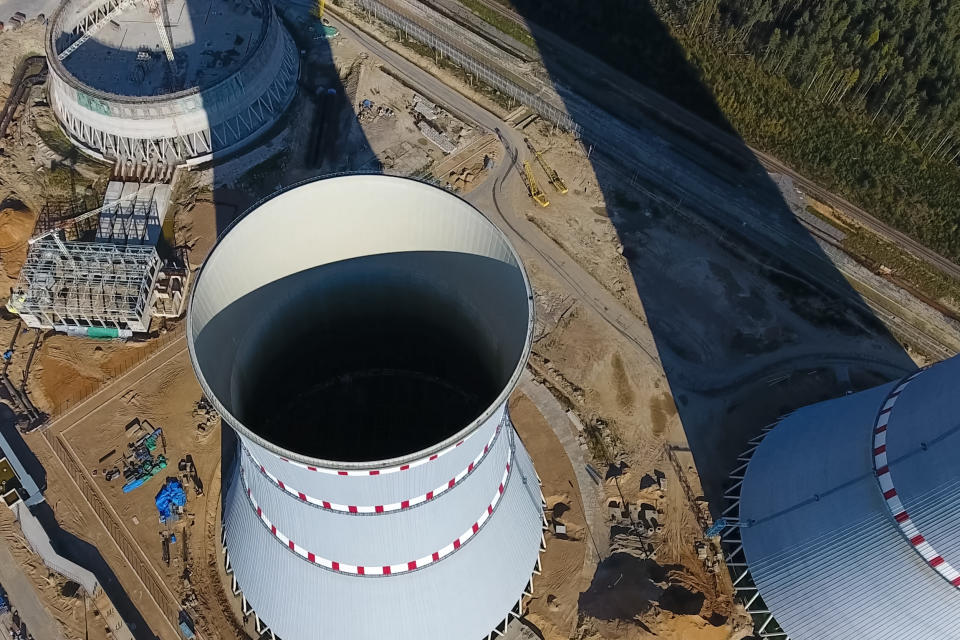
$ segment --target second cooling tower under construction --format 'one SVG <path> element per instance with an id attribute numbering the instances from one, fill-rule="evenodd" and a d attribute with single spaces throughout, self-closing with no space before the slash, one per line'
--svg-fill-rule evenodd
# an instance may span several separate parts
<path id="1" fill-rule="evenodd" d="M 203 267 L 194 290 L 188 317 L 188 344 L 196 372 L 206 394 L 238 436 L 235 460 L 224 470 L 223 526 L 226 558 L 245 611 L 255 614 L 259 630 L 285 640 L 344 639 L 479 640 L 502 631 L 530 588 L 542 545 L 543 505 L 537 474 L 509 419 L 506 403 L 525 365 L 531 343 L 533 295 L 521 263 L 503 234 L 468 204 L 448 192 L 412 180 L 356 174 L 311 182 L 283 191 L 253 208 L 223 235 Z"/>
<path id="2" fill-rule="evenodd" d="M 735 587 L 754 616 L 759 637 L 798 640 L 936 640 L 960 637 L 960 410 L 960 357 L 955 357 L 879 387 L 801 409 L 784 418 L 741 457 L 742 465 L 734 474 L 727 517 L 736 517 L 723 538 Z"/>

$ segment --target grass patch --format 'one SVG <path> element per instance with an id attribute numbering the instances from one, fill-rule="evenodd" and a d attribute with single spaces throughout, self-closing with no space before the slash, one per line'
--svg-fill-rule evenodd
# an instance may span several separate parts
<path id="1" fill-rule="evenodd" d="M 890 269 L 893 275 L 917 291 L 937 300 L 955 312 L 960 313 L 960 282 L 944 274 L 934 267 L 867 231 L 860 229 L 852 229 L 843 240 L 843 249 L 876 270 L 882 266 Z"/>
<path id="2" fill-rule="evenodd" d="M 807 206 L 807 212 L 842 230 L 846 234 L 842 244 L 843 250 L 872 270 L 883 272 L 887 269 L 900 281 L 923 295 L 937 300 L 954 312 L 960 314 L 960 282 L 920 259 L 881 238 L 870 231 L 851 225 L 840 224 L 811 206 Z"/>
<path id="3" fill-rule="evenodd" d="M 458 1 L 478 17 L 500 31 L 527 46 L 536 49 L 536 41 L 524 25 L 506 17 L 477 0 L 460 0 Z M 510 3 L 502 3 L 508 8 Z"/>
<path id="4" fill-rule="evenodd" d="M 49 129 L 41 128 L 37 128 L 36 132 L 46 146 L 62 157 L 66 158 L 70 156 L 74 149 L 73 145 L 64 133 L 58 128 L 54 127 Z"/>

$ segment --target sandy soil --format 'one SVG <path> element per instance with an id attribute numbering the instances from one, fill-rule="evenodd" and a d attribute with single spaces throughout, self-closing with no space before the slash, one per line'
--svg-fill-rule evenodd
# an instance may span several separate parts
<path id="1" fill-rule="evenodd" d="M 582 420 L 591 434 L 583 443 L 601 470 L 609 462 L 627 462 L 630 471 L 604 484 L 605 495 L 636 502 L 641 497 L 640 480 L 647 474 L 663 470 L 673 486 L 662 506 L 666 515 L 664 541 L 686 541 L 662 544 L 664 557 L 687 567 L 657 582 L 683 582 L 706 591 L 700 613 L 680 615 L 660 607 L 659 595 L 647 599 L 643 616 L 630 603 L 610 619 L 582 613 L 582 595 L 592 588 L 582 577 L 587 537 L 572 467 L 555 437 L 528 400 L 521 396 L 513 400 L 514 419 L 537 464 L 550 510 L 569 528 L 565 540 L 551 534 L 528 617 L 550 640 L 572 637 L 642 637 L 645 625 L 663 637 L 714 639 L 726 627 L 709 625 L 702 616 L 716 609 L 717 594 L 701 579 L 702 566 L 693 554 L 692 542 L 699 534 L 696 519 L 663 450 L 667 443 L 686 443 L 668 385 L 659 366 L 646 359 L 589 308 L 578 303 L 563 285 L 547 275 L 535 256 L 524 256 L 537 297 L 537 338 L 530 366 Z M 216 572 L 215 515 L 219 492 L 219 436 L 199 437 L 192 409 L 200 393 L 183 352 L 141 382 L 124 389 L 118 397 L 104 402 L 63 436 L 82 462 L 87 479 L 115 510 L 118 524 L 128 531 L 178 600 L 195 594 L 198 624 L 209 638 L 236 638 L 238 634 Z M 615 228 L 617 205 L 604 200 L 589 165 L 570 140 L 532 126 L 525 131 L 571 188 L 567 196 L 552 193 L 549 209 L 535 209 L 524 192 L 509 195 L 511 205 L 523 210 L 640 317 L 646 317 Z M 447 169 L 442 154 L 419 135 L 410 112 L 414 92 L 388 75 L 351 43 L 339 40 L 332 47 L 337 76 L 320 79 L 308 73 L 311 82 L 343 82 L 349 97 L 337 143 L 343 146 L 364 140 L 391 171 L 412 172 L 438 167 L 441 174 L 475 171 L 477 159 L 466 152 Z M 173 465 L 188 452 L 194 457 L 208 490 L 204 497 L 189 496 L 187 516 L 174 528 L 187 532 L 188 561 L 177 566 L 178 542 L 169 568 L 160 559 L 160 531 L 152 501 L 162 477 L 130 494 L 121 493 L 119 479 L 107 484 L 102 473 L 129 441 L 123 427 L 133 418 L 146 419 L 167 432 L 168 458 Z M 191 247 L 190 265 L 199 266 L 223 225 L 253 199 L 320 170 L 302 167 L 303 147 L 290 149 L 273 170 L 260 173 L 246 164 L 232 174 L 229 164 L 203 173 L 176 216 L 178 240 Z M 43 341 L 31 375 L 30 390 L 35 402 L 51 411 L 129 368 L 155 346 L 107 343 L 52 336 Z M 39 435 L 30 435 L 32 445 L 49 471 L 49 499 L 62 526 L 100 548 L 134 601 L 144 603 L 144 615 L 152 629 L 167 638 L 170 631 L 140 584 Z M 27 157 L 34 152 L 26 144 L 19 159 L 0 159 L 0 182 L 35 210 L 45 187 Z M 305 97 L 292 110 L 294 140 L 307 140 L 313 100 Z M 365 98 L 394 112 L 357 118 L 358 103 Z M 235 198 L 219 188 L 213 197 L 206 185 L 227 178 L 240 194 Z M 648 585 L 647 575 L 636 571 L 626 582 Z M 456 130 L 467 149 L 476 132 Z M 453 78 L 449 71 L 431 68 L 437 76 Z M 190 568 L 190 585 L 182 582 L 183 569 Z M 683 468 L 697 487 L 695 470 Z M 13 367 L 22 366 L 21 345 Z M 358 152 L 350 161 L 365 162 Z M 444 121 L 453 133 L 456 122 Z M 2 325 L 0 337 L 12 330 Z"/>
<path id="2" fill-rule="evenodd" d="M 546 640 L 559 640 L 571 637 L 576 626 L 578 614 L 577 602 L 580 592 L 589 585 L 583 583 L 582 570 L 589 539 L 574 471 L 559 441 L 533 403 L 523 394 L 515 394 L 510 403 L 510 417 L 533 460 L 542 483 L 542 489 L 547 505 L 548 522 L 552 523 L 547 533 L 547 548 L 541 557 L 542 575 L 534 578 L 534 596 L 528 604 L 527 618 L 538 627 Z M 554 534 L 552 522 L 559 522 L 567 527 L 566 535 Z"/>
<path id="3" fill-rule="evenodd" d="M 224 617 L 218 603 L 222 598 L 221 587 L 215 573 L 214 529 L 208 517 L 219 509 L 219 490 L 206 491 L 208 485 L 219 483 L 220 438 L 217 423 L 204 432 L 196 428 L 201 419 L 194 415 L 195 404 L 201 398 L 201 391 L 193 375 L 186 350 L 180 347 L 173 356 L 141 381 L 119 389 L 115 397 L 100 404 L 73 426 L 61 430 L 57 424 L 44 435 L 51 438 L 60 436 L 80 461 L 87 480 L 111 507 L 110 521 L 130 535 L 177 602 L 185 601 L 198 626 L 208 638 L 236 638 L 234 622 Z M 119 465 L 128 445 L 152 426 L 162 428 L 165 435 L 168 467 L 141 487 L 127 494 L 122 493 L 123 478 L 105 481 L 104 471 Z M 180 478 L 189 494 L 184 515 L 175 523 L 160 524 L 153 499 L 166 478 Z M 205 488 L 204 495 L 197 495 L 190 481 L 177 471 L 178 462 L 188 454 L 192 455 Z M 86 539 L 86 532 L 65 501 L 55 501 L 54 510 L 63 527 Z M 169 565 L 162 560 L 161 539 L 162 534 L 174 534 L 178 540 L 171 548 Z M 141 588 L 124 584 L 135 603 L 142 605 L 136 594 Z M 152 622 L 151 628 L 166 638 L 164 623 Z M 46 466 L 58 466 L 58 461 L 49 455 L 41 458 Z M 115 567 L 120 558 L 111 553 L 107 560 Z M 127 428 L 133 420 L 139 420 L 144 428 Z M 99 542 L 98 549 L 110 551 L 111 545 Z"/>
<path id="4" fill-rule="evenodd" d="M 27 242 L 35 225 L 35 214 L 24 204 L 14 199 L 9 199 L 4 204 L 5 208 L 0 208 L 0 291 L 6 292 L 14 282 L 26 258 L 28 246 Z"/>
<path id="5" fill-rule="evenodd" d="M 69 640 L 106 640 L 107 636 L 104 625 L 98 623 L 99 615 L 91 600 L 64 594 L 76 592 L 73 587 L 68 586 L 68 581 L 45 567 L 39 557 L 33 554 L 21 533 L 12 512 L 7 509 L 0 509 L 0 532 L 22 570 L 29 578 L 43 601 L 58 623 L 65 638 Z"/>
<path id="6" fill-rule="evenodd" d="M 35 20 L 31 20 L 16 30 L 7 30 L 0 34 L 0 84 L 9 85 L 17 65 L 22 58 L 30 55 L 43 54 L 44 49 L 43 40 L 45 32 L 45 27 L 42 23 Z M 2 97 L 6 97 L 6 86 Z M 6 15 L 2 20 L 6 20 Z"/>

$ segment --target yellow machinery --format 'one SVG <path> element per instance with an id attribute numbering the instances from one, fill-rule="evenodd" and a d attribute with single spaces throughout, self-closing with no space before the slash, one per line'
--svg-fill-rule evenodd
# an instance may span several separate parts
<path id="1" fill-rule="evenodd" d="M 314 9 L 314 13 L 315 17 L 322 20 L 324 14 L 325 4 L 325 0 L 316 0 L 316 5 Z"/>
<path id="2" fill-rule="evenodd" d="M 529 139 L 525 138 L 525 142 L 528 148 L 534 155 L 547 176 L 550 183 L 559 193 L 566 194 L 568 190 L 565 184 L 556 171 L 549 166 L 543 157 L 542 152 L 537 151 Z"/>
<path id="3" fill-rule="evenodd" d="M 531 167 L 529 162 L 524 161 L 523 166 L 526 185 L 531 198 L 538 204 L 543 207 L 549 206 L 549 202 L 545 194 L 540 188 L 536 181 Z"/>

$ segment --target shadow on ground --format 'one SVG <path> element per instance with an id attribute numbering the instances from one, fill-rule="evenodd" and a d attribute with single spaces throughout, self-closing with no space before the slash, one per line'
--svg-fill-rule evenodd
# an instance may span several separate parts
<path id="1" fill-rule="evenodd" d="M 93 573 L 101 587 L 116 607 L 118 612 L 127 623 L 137 640 L 151 640 L 155 638 L 130 597 L 119 582 L 114 573 L 96 547 L 61 528 L 49 504 L 44 502 L 30 509 L 43 526 L 55 551 Z"/>
<path id="2" fill-rule="evenodd" d="M 672 412 L 675 405 L 713 508 L 721 506 L 722 484 L 747 440 L 784 411 L 892 379 L 915 368 L 914 362 L 834 265 L 795 214 L 802 207 L 790 183 L 777 185 L 723 115 L 711 92 L 648 0 L 605 2 L 601 10 L 584 0 L 512 0 L 513 8 L 526 19 L 551 78 L 582 135 L 608 214 L 619 236 L 673 396 L 667 407 L 651 407 L 651 422 L 658 422 L 654 412 Z M 593 107 L 597 104 L 634 129 L 628 137 Z M 593 56 L 571 51 L 568 42 Z M 571 99 L 576 92 L 589 100 Z"/>
<path id="3" fill-rule="evenodd" d="M 0 432 L 12 450 L 8 453 L 18 458 L 26 471 L 33 479 L 41 491 L 45 490 L 47 485 L 46 472 L 42 464 L 23 439 L 16 425 L 16 416 L 7 404 L 0 403 Z M 1 451 L 0 455 L 4 455 Z"/>

